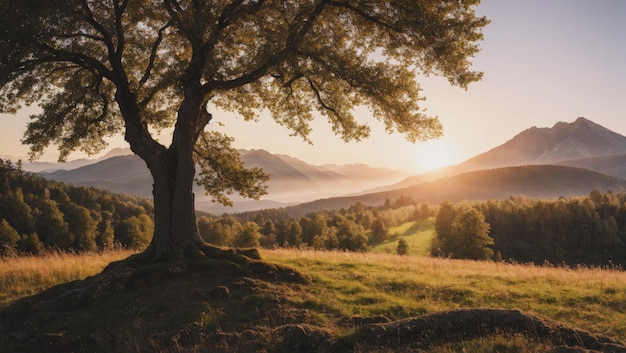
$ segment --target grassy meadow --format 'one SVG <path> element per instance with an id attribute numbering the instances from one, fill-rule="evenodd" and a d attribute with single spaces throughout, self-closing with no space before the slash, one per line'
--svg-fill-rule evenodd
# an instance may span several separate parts
<path id="1" fill-rule="evenodd" d="M 184 322 L 195 322 L 209 330 L 244 327 L 254 321 L 276 328 L 289 316 L 289 307 L 307 313 L 307 323 L 328 328 L 338 337 L 351 335 L 350 320 L 361 318 L 384 317 L 392 320 L 461 308 L 485 308 L 518 309 L 530 314 L 558 321 L 567 326 L 579 328 L 597 334 L 606 334 L 626 342 L 626 272 L 619 269 L 546 267 L 531 265 L 470 261 L 369 252 L 365 253 L 288 249 L 260 250 L 264 261 L 294 268 L 311 280 L 307 283 L 279 283 L 271 285 L 278 298 L 260 292 L 242 297 L 240 304 L 227 304 L 244 307 L 247 311 L 237 314 L 227 314 L 229 306 L 218 300 L 199 298 L 193 281 L 183 284 L 178 280 L 172 281 L 172 291 L 163 287 L 168 303 L 180 296 L 196 301 L 188 308 L 172 307 L 173 315 Z M 129 256 L 133 252 L 118 251 L 104 254 L 50 254 L 40 257 L 5 258 L 0 260 L 0 309 L 15 300 L 61 283 L 84 278 L 98 273 L 109 263 Z M 167 331 L 164 325 L 173 325 L 171 318 L 157 324 L 151 321 L 167 316 L 162 313 L 164 303 L 158 304 L 158 296 L 144 306 L 140 303 L 143 293 L 123 294 L 124 300 L 106 299 L 107 305 L 100 309 L 104 313 L 120 310 L 133 319 L 133 330 L 141 337 L 150 337 L 155 326 Z M 504 348 L 496 351 L 537 352 L 547 349 L 542 342 L 526 343 L 524 336 L 514 337 L 507 336 L 476 339 L 466 342 L 435 346 L 427 352 L 453 352 L 467 350 L 478 352 L 493 352 L 496 346 Z M 280 311 L 264 312 L 262 308 L 272 302 L 279 303 Z M 224 351 L 251 351 L 235 346 L 230 346 Z M 130 333 L 128 347 L 139 345 Z M 168 352 L 172 349 L 158 348 L 156 352 Z M 184 308 L 185 318 L 179 317 Z M 115 320 L 114 315 L 105 320 Z M 121 304 L 129 306 L 117 309 Z M 115 324 L 108 321 L 107 326 Z"/>
<path id="2" fill-rule="evenodd" d="M 294 267 L 314 280 L 306 298 L 293 298 L 298 305 L 315 308 L 329 317 L 384 315 L 394 319 L 459 308 L 492 308 L 517 309 L 600 334 L 608 334 L 626 341 L 626 272 L 616 269 L 584 268 L 572 269 L 568 268 L 472 261 L 387 254 L 280 250 L 262 251 L 263 259 Z"/>
<path id="3" fill-rule="evenodd" d="M 435 236 L 434 229 L 434 223 L 435 219 L 432 217 L 426 220 L 407 222 L 389 229 L 390 239 L 382 243 L 372 247 L 371 252 L 376 253 L 395 254 L 398 242 L 401 238 L 405 240 L 409 246 L 409 255 L 418 256 L 429 256 L 432 240 Z"/>

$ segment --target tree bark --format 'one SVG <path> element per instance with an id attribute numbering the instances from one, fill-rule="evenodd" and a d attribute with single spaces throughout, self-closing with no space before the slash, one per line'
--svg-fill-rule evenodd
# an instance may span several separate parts
<path id="1" fill-rule="evenodd" d="M 200 96 L 184 100 L 179 110 L 171 146 L 160 154 L 152 164 L 148 166 L 154 179 L 153 190 L 155 213 L 155 231 L 153 239 L 147 251 L 149 256 L 156 259 L 166 257 L 175 252 L 183 253 L 202 242 L 197 227 L 195 212 L 195 200 L 193 190 L 193 186 L 195 174 L 195 164 L 193 158 L 193 150 L 199 133 L 210 120 L 210 115 L 206 112 L 205 103 Z"/>

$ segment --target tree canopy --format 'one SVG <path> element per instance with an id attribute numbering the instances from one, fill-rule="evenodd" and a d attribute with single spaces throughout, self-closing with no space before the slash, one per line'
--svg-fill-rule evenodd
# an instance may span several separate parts
<path id="1" fill-rule="evenodd" d="M 471 58 L 477 53 L 487 19 L 475 15 L 474 8 L 480 1 L 408 1 L 272 0 L 104 0 L 3 0 L 0 4 L 0 112 L 15 112 L 23 105 L 37 103 L 43 110 L 32 117 L 22 142 L 29 144 L 34 159 L 49 145 L 58 145 L 61 160 L 77 149 L 92 154 L 106 147 L 105 137 L 122 133 L 133 151 L 145 161 L 154 178 L 155 218 L 155 252 L 163 253 L 199 242 L 190 184 L 197 179 L 218 202 L 228 203 L 226 195 L 236 191 L 253 198 L 262 195 L 265 176 L 260 170 L 243 168 L 226 136 L 205 129 L 212 119 L 209 104 L 254 120 L 263 109 L 269 111 L 276 122 L 289 128 L 293 134 L 308 140 L 311 120 L 319 113 L 327 118 L 334 132 L 346 140 L 366 138 L 369 127 L 355 119 L 353 108 L 367 105 L 373 117 L 383 122 L 389 132 L 402 132 L 411 142 L 440 136 L 442 127 L 436 117 L 428 116 L 419 105 L 423 98 L 416 74 L 445 76 L 450 83 L 462 87 L 480 79 L 482 74 L 471 70 Z M 170 145 L 157 142 L 154 133 L 173 126 Z M 203 170 L 196 179 L 194 169 L 199 160 Z"/>

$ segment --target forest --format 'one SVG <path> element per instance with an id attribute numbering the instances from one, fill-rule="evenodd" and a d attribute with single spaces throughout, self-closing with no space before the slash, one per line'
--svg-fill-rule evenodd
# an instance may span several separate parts
<path id="1" fill-rule="evenodd" d="M 415 202 L 411 197 L 402 197 L 379 206 L 371 206 L 358 202 L 347 208 L 310 213 L 303 216 L 294 216 L 286 209 L 281 208 L 222 215 L 200 214 L 197 227 L 204 241 L 221 246 L 246 247 L 292 247 L 352 251 L 367 251 L 373 246 L 397 237 L 388 230 L 403 223 L 435 218 L 435 234 L 431 251 L 433 256 L 468 259 L 557 265 L 622 266 L 626 263 L 626 194 L 594 191 L 585 197 L 542 200 L 521 197 L 475 202 L 452 203 L 445 201 L 438 205 Z M 48 249 L 79 252 L 108 250 L 117 247 L 142 250 L 149 244 L 154 227 L 152 201 L 91 188 L 72 186 L 46 180 L 34 174 L 22 171 L 20 164 L 0 160 L 0 250 L 2 255 L 25 253 L 36 254 Z"/>
<path id="2" fill-rule="evenodd" d="M 153 233 L 153 206 L 151 201 L 139 198 L 86 187 L 76 187 L 46 180 L 32 173 L 23 171 L 19 162 L 14 165 L 10 161 L 0 159 L 0 255 L 9 255 L 17 253 L 26 254 L 38 254 L 45 250 L 73 251 L 78 252 L 106 250 L 118 247 L 142 249 L 148 245 Z"/>

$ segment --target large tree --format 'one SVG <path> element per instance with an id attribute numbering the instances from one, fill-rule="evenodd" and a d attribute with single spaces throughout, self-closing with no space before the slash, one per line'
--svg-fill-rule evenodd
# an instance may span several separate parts
<path id="1" fill-rule="evenodd" d="M 244 168 L 228 137 L 206 128 L 212 118 L 209 106 L 234 112 L 249 120 L 257 119 L 259 111 L 267 109 L 275 121 L 308 141 L 310 122 L 317 113 L 326 117 L 336 133 L 346 140 L 366 138 L 370 130 L 353 117 L 353 107 L 368 106 L 373 117 L 383 122 L 388 132 L 398 131 L 413 141 L 439 136 L 442 128 L 436 117 L 427 116 L 418 104 L 422 99 L 416 73 L 442 75 L 452 84 L 464 87 L 481 78 L 481 73 L 472 71 L 470 59 L 477 51 L 487 20 L 473 12 L 479 0 L 364 0 L 358 1 L 324 0 L 0 0 L 0 112 L 15 113 L 22 105 L 37 104 L 43 111 L 32 116 L 23 140 L 31 146 L 32 157 L 36 159 L 49 144 L 58 146 L 61 161 L 76 149 L 95 154 L 106 146 L 105 137 L 122 133 L 134 153 L 144 160 L 154 179 L 155 233 L 147 254 L 157 258 L 201 244 L 196 224 L 192 186 L 195 178 L 217 202 L 229 203 L 228 194 L 235 192 L 253 198 L 263 194 L 265 176 L 260 170 Z M 156 140 L 154 133 L 173 126 L 173 135 L 168 145 Z"/>

